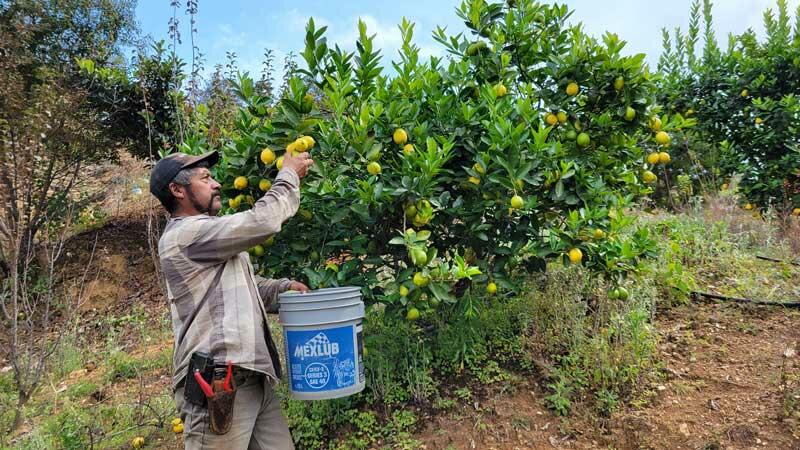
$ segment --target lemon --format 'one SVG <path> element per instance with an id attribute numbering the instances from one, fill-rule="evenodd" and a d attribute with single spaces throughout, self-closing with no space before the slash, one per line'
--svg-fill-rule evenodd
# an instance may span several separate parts
<path id="1" fill-rule="evenodd" d="M 485 173 L 485 170 L 482 165 L 476 162 L 473 166 L 473 170 L 478 173 L 482 175 Z"/>
<path id="2" fill-rule="evenodd" d="M 422 287 L 426 286 L 429 282 L 429 278 L 425 276 L 422 272 L 416 272 L 413 278 L 413 282 L 416 286 L 421 287 Z"/>
<path id="3" fill-rule="evenodd" d="M 559 123 L 564 124 L 562 123 L 566 123 L 568 118 L 566 113 L 563 111 L 559 111 L 557 114 L 557 118 Z"/>
<path id="4" fill-rule="evenodd" d="M 258 257 L 260 257 L 264 255 L 265 251 L 264 247 L 261 245 L 259 244 L 253 247 L 253 254 Z"/>
<path id="5" fill-rule="evenodd" d="M 294 141 L 294 150 L 297 152 L 304 152 L 308 150 L 308 142 L 301 137 Z"/>
<path id="6" fill-rule="evenodd" d="M 623 88 L 625 84 L 624 78 L 620 76 L 615 79 L 614 84 L 614 89 L 617 91 L 621 91 Z"/>
<path id="7" fill-rule="evenodd" d="M 655 139 L 657 143 L 663 146 L 667 146 L 670 142 L 670 138 L 669 134 L 663 131 L 660 131 L 656 134 Z"/>
<path id="8" fill-rule="evenodd" d="M 403 146 L 403 150 L 404 154 L 409 155 L 413 153 L 414 153 L 415 149 L 413 144 L 408 143 Z"/>
<path id="9" fill-rule="evenodd" d="M 728 190 L 729 186 L 727 183 L 723 183 L 725 184 L 722 184 L 721 189 L 722 190 Z"/>
<path id="10" fill-rule="evenodd" d="M 418 320 L 420 316 L 420 313 L 418 309 L 412 307 L 407 311 L 406 318 L 409 321 L 413 321 L 411 322 Z"/>
<path id="11" fill-rule="evenodd" d="M 405 286 L 403 286 L 401 285 L 399 289 L 399 293 L 401 297 L 406 297 L 409 293 L 409 289 Z"/>
<path id="12" fill-rule="evenodd" d="M 418 267 L 424 267 L 427 262 L 427 255 L 425 251 L 418 248 L 412 249 L 412 259 Z"/>
<path id="13" fill-rule="evenodd" d="M 609 299 L 611 300 L 615 300 L 619 298 L 619 290 L 616 288 L 612 288 L 614 289 L 610 289 L 607 294 Z"/>
<path id="14" fill-rule="evenodd" d="M 756 117 L 755 120 L 755 124 L 758 125 L 762 123 L 763 123 L 763 119 L 759 117 Z"/>
<path id="15" fill-rule="evenodd" d="M 282 170 L 283 164 L 284 156 L 282 156 L 277 159 L 276 166 L 279 171 Z"/>
<path id="16" fill-rule="evenodd" d="M 273 235 L 269 237 L 263 242 L 263 246 L 265 247 L 269 247 L 273 245 L 275 240 L 275 235 Z"/>
<path id="17" fill-rule="evenodd" d="M 312 136 L 304 136 L 300 139 L 305 140 L 307 149 L 310 149 L 314 147 L 316 142 Z"/>
<path id="18" fill-rule="evenodd" d="M 578 248 L 572 248 L 568 253 L 568 255 L 569 259 L 572 264 L 580 264 L 582 260 L 583 256 L 583 255 L 582 251 Z"/>
<path id="19" fill-rule="evenodd" d="M 405 130 L 401 128 L 399 128 L 394 131 L 393 136 L 393 140 L 396 144 L 401 145 L 403 145 L 407 143 L 408 138 L 407 134 Z"/>
<path id="20" fill-rule="evenodd" d="M 230 208 L 235 209 L 236 209 L 239 207 L 240 203 L 240 201 L 236 198 L 230 198 L 228 202 Z"/>
<path id="21" fill-rule="evenodd" d="M 491 282 L 487 284 L 486 288 L 486 292 L 491 295 L 495 294 L 497 291 L 497 285 L 493 282 Z"/>
<path id="22" fill-rule="evenodd" d="M 549 126 L 553 126 L 557 124 L 558 120 L 557 116 L 551 113 L 548 113 L 545 117 L 545 121 Z"/>
<path id="23" fill-rule="evenodd" d="M 480 179 L 478 178 L 473 176 L 469 176 L 467 181 L 477 186 L 478 185 L 480 184 Z"/>
<path id="24" fill-rule="evenodd" d="M 688 117 L 692 116 L 695 112 L 692 108 L 690 108 L 686 111 L 685 115 Z"/>
<path id="25" fill-rule="evenodd" d="M 510 201 L 511 207 L 515 209 L 519 209 L 523 207 L 524 205 L 524 201 L 522 197 L 518 195 L 513 195 Z"/>
<path id="26" fill-rule="evenodd" d="M 372 175 L 377 175 L 381 173 L 382 171 L 381 165 L 377 162 L 373 162 L 368 163 L 367 168 L 368 172 Z"/>
<path id="27" fill-rule="evenodd" d="M 270 149 L 268 148 L 264 148 L 261 153 L 260 156 L 261 161 L 265 164 L 268 165 L 273 163 L 276 157 L 275 153 Z"/>
<path id="28" fill-rule="evenodd" d="M 507 93 L 507 89 L 504 85 L 503 83 L 500 83 L 496 85 L 495 84 L 494 89 L 495 93 L 498 98 L 505 96 Z"/>
<path id="29" fill-rule="evenodd" d="M 575 130 L 569 129 L 571 130 L 568 130 L 565 137 L 569 140 L 574 140 L 577 138 L 577 134 Z"/>
<path id="30" fill-rule="evenodd" d="M 740 94 L 742 98 L 743 97 L 747 97 L 748 95 L 748 91 L 747 89 L 743 89 Z"/>
<path id="31" fill-rule="evenodd" d="M 595 239 L 601 239 L 605 236 L 605 232 L 603 230 L 598 228 L 594 230 L 593 235 Z"/>
<path id="32" fill-rule="evenodd" d="M 182 424 L 183 423 L 181 418 L 177 417 L 172 419 L 171 423 L 173 426 L 178 424 Z"/>
<path id="33" fill-rule="evenodd" d="M 653 131 L 659 131 L 661 128 L 662 124 L 661 120 L 657 117 L 653 117 L 650 121 L 650 126 Z"/>
<path id="34" fill-rule="evenodd" d="M 144 437 L 138 436 L 131 441 L 131 446 L 135 449 L 137 449 L 143 447 L 145 443 Z"/>
<path id="35" fill-rule="evenodd" d="M 617 288 L 618 294 L 618 298 L 621 300 L 626 300 L 629 298 L 629 294 L 627 290 L 623 287 L 619 287 Z"/>
<path id="36" fill-rule="evenodd" d="M 652 172 L 648 170 L 643 173 L 643 181 L 646 183 L 651 184 L 649 183 L 654 183 L 657 179 L 656 175 Z"/>
<path id="37" fill-rule="evenodd" d="M 566 94 L 570 96 L 574 96 L 578 94 L 580 89 L 579 88 L 578 84 L 574 82 L 570 82 L 566 88 Z"/>
<path id="38" fill-rule="evenodd" d="M 173 425 L 172 429 L 175 434 L 180 434 L 184 432 L 184 426 L 181 422 L 181 424 Z"/>
<path id="39" fill-rule="evenodd" d="M 658 154 L 659 160 L 660 164 L 668 164 L 671 160 L 669 153 L 665 152 L 661 152 Z"/>
<path id="40" fill-rule="evenodd" d="M 750 203 L 747 203 L 744 207 L 745 210 L 751 210 L 755 207 Z"/>
<path id="41" fill-rule="evenodd" d="M 517 189 L 522 190 L 524 183 L 522 179 L 517 179 L 514 183 Z"/>
<path id="42" fill-rule="evenodd" d="M 239 190 L 242 190 L 248 187 L 248 181 L 246 177 L 242 176 L 238 176 L 234 181 L 234 187 Z"/>
<path id="43" fill-rule="evenodd" d="M 587 147 L 590 143 L 590 138 L 588 134 L 586 133 L 580 133 L 577 137 L 577 144 L 582 147 Z"/>
<path id="44" fill-rule="evenodd" d="M 794 208 L 792 211 L 792 215 L 795 216 L 800 216 L 800 208 Z"/>
<path id="45" fill-rule="evenodd" d="M 646 159 L 648 164 L 653 165 L 654 165 L 658 164 L 660 160 L 659 153 L 655 152 L 655 153 L 649 153 Z"/>
<path id="46" fill-rule="evenodd" d="M 625 112 L 624 117 L 626 121 L 633 121 L 636 116 L 636 112 L 632 107 L 628 106 Z"/>
<path id="47" fill-rule="evenodd" d="M 261 179 L 259 182 L 259 189 L 264 192 L 268 191 L 271 187 L 272 183 L 269 180 L 265 179 Z"/>
<path id="48" fill-rule="evenodd" d="M 289 143 L 286 147 L 286 151 L 291 154 L 293 154 L 296 150 L 297 145 L 297 141 L 296 141 Z"/>
<path id="49" fill-rule="evenodd" d="M 412 205 L 409 205 L 405 210 L 404 212 L 407 218 L 412 218 L 417 215 L 417 210 L 416 206 Z"/>

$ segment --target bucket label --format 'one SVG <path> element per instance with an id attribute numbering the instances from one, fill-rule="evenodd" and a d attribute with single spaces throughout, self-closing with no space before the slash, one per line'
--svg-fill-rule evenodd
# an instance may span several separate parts
<path id="1" fill-rule="evenodd" d="M 358 383 L 356 370 L 357 358 L 354 325 L 320 330 L 286 330 L 286 343 L 289 362 L 290 379 L 292 390 L 296 392 L 307 392 L 330 391 L 349 387 Z"/>

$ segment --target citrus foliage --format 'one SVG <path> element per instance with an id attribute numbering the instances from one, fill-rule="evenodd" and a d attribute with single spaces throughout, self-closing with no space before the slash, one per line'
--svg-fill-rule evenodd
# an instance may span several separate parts
<path id="1" fill-rule="evenodd" d="M 800 204 L 800 153 L 797 136 L 800 129 L 800 42 L 800 9 L 796 15 L 794 32 L 785 0 L 778 0 L 777 18 L 770 9 L 764 13 L 766 38 L 760 43 L 752 29 L 738 36 L 730 36 L 727 48 L 723 51 L 718 47 L 711 27 L 713 22 L 710 0 L 703 1 L 702 20 L 705 29 L 703 57 L 695 56 L 695 45 L 700 34 L 701 16 L 700 0 L 694 0 L 688 34 L 682 34 L 678 28 L 671 37 L 665 30 L 665 50 L 659 65 L 665 76 L 659 100 L 670 112 L 697 118 L 697 127 L 690 135 L 687 148 L 680 154 L 682 173 L 696 177 L 708 176 L 727 187 L 727 180 L 720 180 L 735 174 L 741 174 L 742 204 L 751 204 L 760 210 L 772 205 L 787 213 Z"/>
<path id="2" fill-rule="evenodd" d="M 548 259 L 561 258 L 566 263 L 581 264 L 615 279 L 621 278 L 652 245 L 645 231 L 621 241 L 617 232 L 631 222 L 621 212 L 634 199 L 652 191 L 644 162 L 645 152 L 663 150 L 668 134 L 656 135 L 649 122 L 653 83 L 643 66 L 644 55 L 622 56 L 623 41 L 607 33 L 600 42 L 565 24 L 570 14 L 567 8 L 523 0 L 511 6 L 476 1 L 463 3 L 457 10 L 472 35 L 447 36 L 441 28 L 433 34 L 452 57 L 422 61 L 412 40 L 414 25 L 404 20 L 400 26 L 403 43 L 393 77 L 384 73 L 380 55 L 362 22 L 355 54 L 327 45 L 325 30 L 309 20 L 306 36 L 304 82 L 293 78 L 286 95 L 273 109 L 247 76 L 241 76 L 233 88 L 244 104 L 237 114 L 234 137 L 223 150 L 224 158 L 217 172 L 232 212 L 247 208 L 259 194 L 259 185 L 274 176 L 284 151 L 299 151 L 295 144 L 310 135 L 315 145 L 308 146 L 316 162 L 314 173 L 304 182 L 301 209 L 260 260 L 265 268 L 289 275 L 302 266 L 312 287 L 346 284 L 365 286 L 369 300 L 379 300 L 401 309 L 409 321 L 443 302 L 453 304 L 469 285 L 482 284 L 481 293 L 515 289 L 514 270 L 543 270 Z M 206 143 L 196 138 L 187 142 L 185 150 L 199 152 Z M 322 93 L 318 102 L 309 91 Z"/>

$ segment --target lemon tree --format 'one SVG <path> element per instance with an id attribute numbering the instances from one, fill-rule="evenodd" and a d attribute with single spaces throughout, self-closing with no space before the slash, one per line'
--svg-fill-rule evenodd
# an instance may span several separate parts
<path id="1" fill-rule="evenodd" d="M 645 158 L 649 148 L 664 150 L 664 138 L 651 128 L 653 82 L 643 65 L 644 55 L 622 56 L 623 42 L 610 33 L 597 40 L 566 24 L 571 12 L 565 7 L 522 1 L 507 5 L 475 1 L 462 3 L 456 12 L 470 32 L 449 37 L 441 27 L 433 35 L 451 57 L 422 60 L 413 39 L 414 25 L 404 19 L 399 26 L 403 42 L 392 74 L 381 66 L 381 55 L 362 21 L 354 53 L 327 45 L 324 28 L 309 20 L 302 56 L 307 66 L 290 82 L 285 97 L 272 107 L 253 88 L 253 81 L 242 75 L 233 86 L 243 105 L 217 171 L 230 213 L 248 208 L 277 170 L 285 152 L 310 151 L 317 162 L 304 183 L 300 211 L 273 240 L 250 252 L 262 271 L 294 276 L 301 268 L 312 288 L 353 283 L 362 286 L 368 302 L 382 302 L 412 322 L 445 305 L 459 305 L 464 295 L 501 295 L 518 290 L 516 273 L 544 269 L 548 260 L 581 265 L 618 281 L 653 247 L 645 231 L 623 239 L 618 231 L 632 223 L 622 212 L 636 198 L 651 193 Z M 306 100 L 312 91 L 318 100 L 310 104 Z M 466 314 L 476 313 L 470 306 L 463 307 Z"/>

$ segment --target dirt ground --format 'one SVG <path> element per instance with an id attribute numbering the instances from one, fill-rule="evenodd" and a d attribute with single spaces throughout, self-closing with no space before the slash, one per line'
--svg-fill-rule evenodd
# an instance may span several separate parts
<path id="1" fill-rule="evenodd" d="M 779 417 L 784 398 L 781 382 L 782 371 L 796 374 L 800 365 L 800 311 L 771 307 L 745 307 L 715 303 L 697 303 L 669 310 L 656 320 L 661 337 L 660 350 L 664 363 L 665 380 L 655 388 L 652 399 L 646 406 L 617 413 L 603 424 L 591 419 L 579 417 L 563 420 L 552 415 L 544 406 L 544 392 L 534 379 L 510 392 L 494 392 L 468 410 L 432 419 L 418 438 L 429 449 L 491 449 L 502 450 L 567 448 L 582 449 L 782 449 L 800 449 L 800 430 L 796 417 L 783 420 Z"/>

